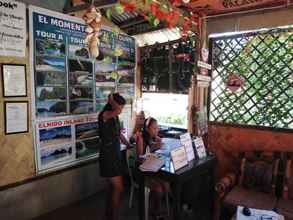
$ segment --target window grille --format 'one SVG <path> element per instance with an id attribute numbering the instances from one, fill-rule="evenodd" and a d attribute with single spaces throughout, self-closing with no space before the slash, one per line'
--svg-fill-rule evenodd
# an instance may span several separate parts
<path id="1" fill-rule="evenodd" d="M 210 101 L 209 121 L 234 124 L 279 128 L 293 129 L 293 27 L 237 34 L 228 36 L 214 37 L 210 39 L 212 65 L 213 65 Z M 244 82 L 243 87 L 233 92 L 227 85 L 232 74 L 241 77 Z"/>

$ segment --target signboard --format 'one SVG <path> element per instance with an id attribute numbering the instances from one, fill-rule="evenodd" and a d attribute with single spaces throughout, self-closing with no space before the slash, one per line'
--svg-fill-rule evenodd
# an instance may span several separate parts
<path id="1" fill-rule="evenodd" d="M 36 125 L 36 134 L 37 156 L 38 167 L 40 171 L 45 171 L 69 162 L 73 162 L 79 159 L 90 156 L 95 156 L 98 151 L 98 144 L 99 140 L 98 133 L 97 114 L 82 116 L 61 118 L 53 120 L 38 122 Z"/>
<path id="2" fill-rule="evenodd" d="M 207 156 L 206 150 L 204 144 L 204 143 L 201 137 L 199 137 L 195 139 L 194 142 L 195 148 L 199 159 L 201 159 Z"/>
<path id="3" fill-rule="evenodd" d="M 246 8 L 259 6 L 271 3 L 281 2 L 284 3 L 284 1 L 276 0 L 253 0 L 249 1 L 245 0 L 191 0 L 189 4 L 191 8 L 201 8 L 217 10 L 221 11 L 230 10 L 237 10 Z"/>
<path id="4" fill-rule="evenodd" d="M 94 59 L 90 56 L 88 47 L 85 43 L 85 25 L 82 19 L 36 7 L 29 6 L 30 16 L 31 71 L 33 75 L 31 82 L 32 86 L 33 102 L 32 111 L 34 128 L 37 168 L 38 172 L 47 172 L 54 169 L 58 169 L 89 159 L 97 157 L 99 141 L 97 119 L 98 113 L 106 103 L 107 97 L 110 92 L 118 91 L 131 102 L 134 97 L 135 49 L 135 40 L 131 37 L 117 33 L 106 27 L 102 27 L 100 39 L 100 56 Z M 126 117 L 130 117 L 130 113 L 125 113 L 123 119 L 123 127 L 128 128 L 128 121 Z"/>
<path id="5" fill-rule="evenodd" d="M 201 61 L 197 61 L 199 62 L 197 63 L 199 67 L 205 68 L 206 69 L 211 70 L 212 66 L 209 64 Z"/>
<path id="6" fill-rule="evenodd" d="M 182 147 L 177 148 L 173 150 L 170 152 L 173 164 L 175 171 L 187 165 L 188 165 L 188 161 L 185 149 L 182 145 Z"/>
<path id="7" fill-rule="evenodd" d="M 191 133 L 186 133 L 182 135 L 180 135 L 180 140 L 181 144 L 185 147 L 185 149 L 188 161 L 192 161 L 195 157 L 193 148 L 192 144 L 192 140 L 190 134 Z"/>
<path id="8" fill-rule="evenodd" d="M 19 2 L 8 0 L 0 0 L 0 56 L 24 57 L 25 57 L 26 43 L 26 8 L 25 4 Z"/>

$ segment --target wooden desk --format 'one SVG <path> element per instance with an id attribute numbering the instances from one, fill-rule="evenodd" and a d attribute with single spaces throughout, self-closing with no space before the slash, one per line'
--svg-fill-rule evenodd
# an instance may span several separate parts
<path id="1" fill-rule="evenodd" d="M 155 173 L 151 172 L 146 172 L 138 171 L 139 196 L 139 219 L 142 220 L 144 219 L 144 181 L 145 177 L 154 177 L 159 178 L 170 183 L 171 189 L 174 196 L 174 200 L 172 209 L 173 211 L 173 218 L 176 220 L 181 219 L 181 215 L 182 211 L 181 209 L 182 205 L 181 197 L 182 189 L 183 184 L 195 177 L 209 177 L 211 181 L 207 187 L 209 195 L 206 195 L 209 201 L 208 208 L 212 214 L 213 201 L 214 195 L 214 174 L 215 156 L 211 155 L 203 159 L 190 161 L 188 165 L 176 171 L 174 171 L 172 164 L 167 167 L 165 166 L 160 169 L 160 171 Z"/>

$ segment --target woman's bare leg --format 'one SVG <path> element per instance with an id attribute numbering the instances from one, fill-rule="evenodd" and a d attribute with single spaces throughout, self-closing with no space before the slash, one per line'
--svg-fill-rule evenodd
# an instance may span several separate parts
<path id="1" fill-rule="evenodd" d="M 111 202 L 112 220 L 117 220 L 119 215 L 120 200 L 121 194 L 122 193 L 124 189 L 123 184 L 123 180 L 122 176 L 117 176 L 110 178 L 110 179 L 112 191 L 111 194 Z"/>

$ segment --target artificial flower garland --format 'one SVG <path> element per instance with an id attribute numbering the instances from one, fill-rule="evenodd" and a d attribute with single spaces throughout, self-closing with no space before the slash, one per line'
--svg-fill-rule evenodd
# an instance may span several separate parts
<path id="1" fill-rule="evenodd" d="M 188 33 L 198 34 L 199 30 L 201 26 L 201 21 L 200 16 L 192 13 L 186 13 L 177 8 L 177 6 L 188 3 L 190 1 L 182 0 L 169 0 L 171 1 L 164 0 L 160 1 L 156 0 L 121 0 L 115 5 L 115 9 L 118 14 L 122 14 L 124 12 L 137 12 L 141 14 L 144 18 L 144 19 L 148 21 L 155 26 L 158 26 L 161 22 L 165 22 L 169 28 L 179 27 L 183 36 L 187 36 Z M 110 20 L 112 13 L 111 10 L 113 9 L 107 9 L 107 15 Z"/>

